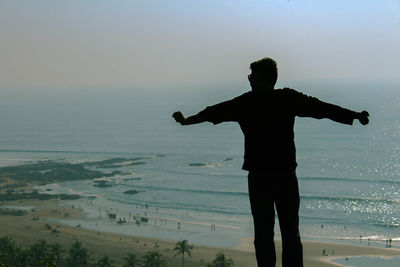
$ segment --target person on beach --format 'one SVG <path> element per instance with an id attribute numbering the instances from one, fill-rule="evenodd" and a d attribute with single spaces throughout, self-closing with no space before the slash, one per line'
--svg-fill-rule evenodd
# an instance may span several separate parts
<path id="1" fill-rule="evenodd" d="M 251 74 L 247 76 L 252 90 L 235 98 L 206 108 L 195 115 L 186 117 L 179 111 L 172 115 L 175 120 L 182 125 L 196 124 L 208 121 L 217 124 L 229 121 L 238 122 L 244 135 L 244 161 L 242 169 L 248 170 L 248 185 L 249 195 L 254 224 L 254 242 L 257 262 L 259 267 L 275 266 L 276 258 L 274 239 L 275 209 L 278 215 L 282 241 L 282 267 L 303 267 L 303 255 L 299 229 L 299 218 L 298 214 L 300 201 L 297 177 L 295 172 L 297 165 L 296 161 L 294 137 L 294 127 L 295 117 L 310 117 L 318 119 L 327 118 L 340 123 L 352 125 L 354 119 L 358 119 L 365 126 L 369 121 L 369 115 L 367 111 L 357 112 L 331 104 L 323 102 L 316 98 L 308 96 L 290 88 L 274 89 L 278 76 L 277 64 L 272 58 L 264 58 L 250 64 Z"/>

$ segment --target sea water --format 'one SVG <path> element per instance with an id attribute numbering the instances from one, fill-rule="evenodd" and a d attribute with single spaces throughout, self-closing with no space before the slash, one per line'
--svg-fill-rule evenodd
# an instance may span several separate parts
<path id="1" fill-rule="evenodd" d="M 157 94 L 128 92 L 89 94 L 75 96 L 67 94 L 63 97 L 42 95 L 19 96 L 9 95 L 1 98 L 0 113 L 0 166 L 24 164 L 47 159 L 74 163 L 119 158 L 143 157 L 144 165 L 122 166 L 118 169 L 130 174 L 112 177 L 113 187 L 100 188 L 93 186 L 94 182 L 88 179 L 52 184 L 38 187 L 42 193 L 68 193 L 82 195 L 81 199 L 65 202 L 86 212 L 85 219 L 63 221 L 71 225 L 106 231 L 176 240 L 185 239 L 197 244 L 232 247 L 239 243 L 240 239 L 253 235 L 252 221 L 247 191 L 247 173 L 241 169 L 243 153 L 243 138 L 239 128 L 235 123 L 226 123 L 216 126 L 209 123 L 183 127 L 175 123 L 171 116 L 173 112 L 180 109 L 188 115 L 196 113 L 207 106 L 235 96 L 236 91 L 214 91 L 186 93 Z M 389 238 L 395 246 L 400 239 L 400 198 L 399 194 L 400 184 L 400 94 L 396 87 L 390 86 L 379 91 L 361 86 L 347 91 L 332 85 L 324 85 L 318 90 L 303 91 L 323 100 L 359 111 L 365 109 L 370 112 L 372 122 L 367 126 L 361 126 L 356 120 L 352 126 L 338 124 L 326 119 L 322 120 L 297 118 L 295 128 L 298 166 L 297 172 L 301 197 L 300 218 L 300 228 L 303 239 L 326 239 L 345 240 L 365 244 L 378 241 L 383 247 Z M 118 224 L 108 217 L 111 212 L 128 223 Z M 137 226 L 135 222 L 134 217 L 145 217 L 150 220 Z M 132 189 L 140 192 L 129 196 L 123 193 Z M 114 169 L 100 169 L 106 172 Z M 279 227 L 275 228 L 279 237 Z"/>
<path id="2" fill-rule="evenodd" d="M 390 257 L 386 258 L 378 257 L 367 256 L 363 256 L 361 257 L 355 257 L 342 259 L 338 259 L 332 260 L 335 262 L 346 266 L 359 267 L 374 267 L 378 266 L 389 267 L 397 267 L 399 266 L 400 258 L 398 257 Z"/>

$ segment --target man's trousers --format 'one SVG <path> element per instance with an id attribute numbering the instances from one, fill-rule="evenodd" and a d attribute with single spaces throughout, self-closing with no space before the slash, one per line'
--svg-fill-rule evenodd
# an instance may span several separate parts
<path id="1" fill-rule="evenodd" d="M 259 267 L 275 267 L 276 259 L 274 240 L 275 208 L 277 212 L 278 216 L 282 240 L 282 267 L 302 267 L 303 263 L 302 246 L 299 231 L 299 218 L 298 214 L 300 201 L 297 177 L 295 172 L 284 172 L 250 171 L 248 177 L 248 182 L 250 201 L 254 224 L 255 246 L 257 262 Z"/>

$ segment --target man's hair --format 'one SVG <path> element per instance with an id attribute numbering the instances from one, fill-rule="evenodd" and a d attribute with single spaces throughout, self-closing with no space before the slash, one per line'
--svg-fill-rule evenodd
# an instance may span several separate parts
<path id="1" fill-rule="evenodd" d="M 250 64 L 250 68 L 252 72 L 252 74 L 263 77 L 263 79 L 265 79 L 272 84 L 275 85 L 276 82 L 278 77 L 278 73 L 277 64 L 273 59 L 266 57 L 261 59 Z"/>

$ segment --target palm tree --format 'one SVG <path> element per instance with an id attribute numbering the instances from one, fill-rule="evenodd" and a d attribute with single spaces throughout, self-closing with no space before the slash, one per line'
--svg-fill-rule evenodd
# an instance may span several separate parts
<path id="1" fill-rule="evenodd" d="M 167 265 L 165 260 L 161 258 L 162 256 L 159 252 L 155 251 L 149 251 L 143 256 L 144 260 L 144 264 L 143 267 L 166 267 Z"/>
<path id="2" fill-rule="evenodd" d="M 229 267 L 234 266 L 233 261 L 232 259 L 227 259 L 223 253 L 221 252 L 217 254 L 215 260 L 211 263 L 213 264 L 208 264 L 208 267 Z"/>
<path id="3" fill-rule="evenodd" d="M 40 267 L 57 267 L 57 264 L 52 256 L 53 255 L 47 254 L 45 254 L 43 258 L 40 261 Z"/>
<path id="4" fill-rule="evenodd" d="M 109 257 L 110 256 L 106 255 L 104 256 L 98 261 L 97 266 L 100 267 L 114 267 L 113 262 Z"/>
<path id="5" fill-rule="evenodd" d="M 138 260 L 136 259 L 136 255 L 132 254 L 134 253 L 129 253 L 127 257 L 124 258 L 126 262 L 127 263 L 123 266 L 126 267 L 136 267 L 138 263 Z"/>
<path id="6" fill-rule="evenodd" d="M 76 241 L 71 247 L 69 251 L 69 254 L 66 259 L 68 267 L 85 267 L 88 265 L 89 255 L 88 251 L 86 248 L 82 247 L 82 243 L 78 241 Z"/>
<path id="7" fill-rule="evenodd" d="M 39 240 L 29 248 L 30 259 L 31 263 L 30 265 L 34 267 L 36 266 L 40 266 L 42 265 L 42 261 L 50 262 L 51 260 L 51 256 L 49 253 L 49 249 L 47 244 L 46 241 L 41 239 L 42 240 Z"/>
<path id="8" fill-rule="evenodd" d="M 191 245 L 189 245 L 187 240 L 182 240 L 177 242 L 175 248 L 174 247 L 173 251 L 177 251 L 177 252 L 174 256 L 174 257 L 180 254 L 182 255 L 182 267 L 184 267 L 184 257 L 185 253 L 189 255 L 190 258 L 191 256 L 191 251 L 194 247 Z"/>
<path id="9" fill-rule="evenodd" d="M 16 258 L 17 258 L 16 253 L 16 248 L 14 243 L 12 239 L 6 235 L 1 237 L 0 238 L 0 262 L 6 266 L 15 264 Z"/>
<path id="10" fill-rule="evenodd" d="M 61 254 L 63 252 L 62 250 L 62 246 L 58 243 L 56 241 L 56 243 L 49 245 L 49 249 L 52 256 L 56 264 L 56 265 L 60 266 L 61 265 L 63 260 Z"/>
<path id="11" fill-rule="evenodd" d="M 14 252 L 15 258 L 15 266 L 28 266 L 31 264 L 29 263 L 30 251 L 28 250 L 23 250 L 19 247 L 16 247 Z"/>
<path id="12" fill-rule="evenodd" d="M 13 238 L 11 238 L 6 235 L 5 235 L 1 237 L 0 238 L 0 246 L 1 252 L 4 252 L 4 249 L 11 249 L 9 248 L 14 247 L 14 243 L 12 239 Z"/>

